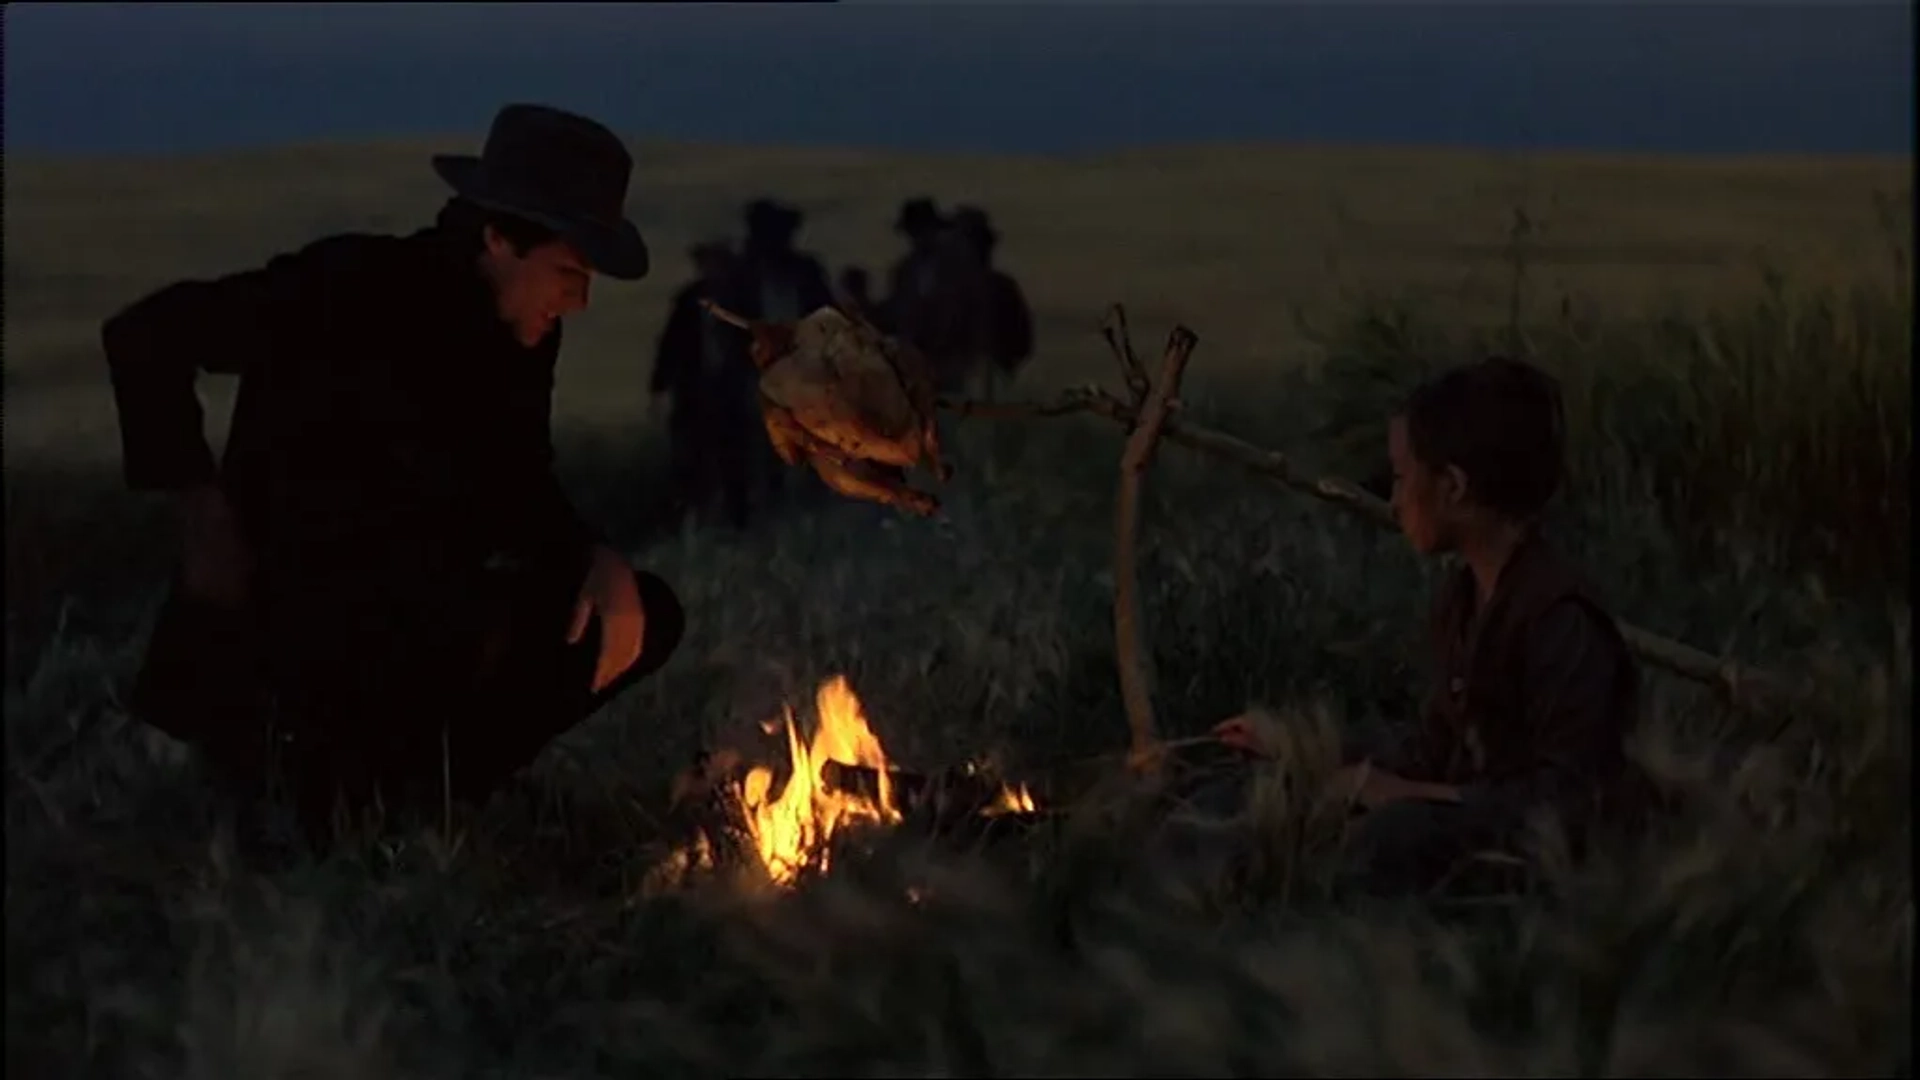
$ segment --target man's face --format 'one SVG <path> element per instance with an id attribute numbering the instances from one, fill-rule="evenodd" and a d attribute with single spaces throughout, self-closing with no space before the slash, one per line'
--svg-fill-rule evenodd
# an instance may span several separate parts
<path id="1" fill-rule="evenodd" d="M 592 270 L 574 246 L 560 239 L 530 249 L 523 255 L 515 251 L 511 243 L 489 227 L 485 235 L 485 249 L 482 260 L 486 276 L 493 285 L 500 316 L 521 345 L 531 348 L 547 338 L 562 317 L 584 309 L 588 304 Z"/>
<path id="2" fill-rule="evenodd" d="M 1404 417 L 1394 416 L 1389 425 L 1389 454 L 1393 477 L 1391 504 L 1399 527 L 1417 552 L 1428 555 L 1448 552 L 1456 546 L 1459 524 L 1465 512 L 1465 476 L 1457 467 L 1432 469 L 1414 454 Z"/>

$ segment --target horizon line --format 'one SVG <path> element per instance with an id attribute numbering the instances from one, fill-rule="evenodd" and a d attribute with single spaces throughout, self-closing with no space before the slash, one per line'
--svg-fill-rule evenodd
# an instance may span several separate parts
<path id="1" fill-rule="evenodd" d="M 852 142 L 781 142 L 620 136 L 631 153 L 645 147 L 690 150 L 841 153 L 867 156 L 930 159 L 1004 160 L 1011 162 L 1084 162 L 1154 153 L 1236 149 L 1412 153 L 1502 157 L 1594 158 L 1708 162 L 1785 162 L 1912 163 L 1914 149 L 1875 151 L 1767 150 L 1661 150 L 1576 143 L 1539 142 L 1525 147 L 1488 142 L 1443 142 L 1315 139 L 1239 138 L 1171 139 L 1056 152 L 921 149 Z M 240 143 L 222 147 L 168 151 L 8 149 L 14 164 L 206 162 L 219 159 L 302 152 L 419 146 L 427 153 L 464 145 L 476 153 L 486 134 L 484 128 L 465 133 L 324 136 Z"/>

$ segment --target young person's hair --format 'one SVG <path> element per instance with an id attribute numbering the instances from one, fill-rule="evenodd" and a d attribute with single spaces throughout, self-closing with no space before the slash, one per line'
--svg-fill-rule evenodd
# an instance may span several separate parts
<path id="1" fill-rule="evenodd" d="M 1411 451 L 1429 468 L 1458 467 L 1466 476 L 1468 497 L 1485 508 L 1515 519 L 1536 517 L 1562 485 L 1565 465 L 1564 412 L 1558 383 L 1551 376 L 1526 362 L 1497 356 L 1446 371 L 1415 389 L 1407 399 L 1403 410 Z"/>
<path id="2" fill-rule="evenodd" d="M 556 239 L 559 233 L 547 226 L 510 214 L 486 208 L 455 195 L 448 200 L 437 216 L 436 225 L 463 253 L 478 257 L 483 249 L 485 230 L 490 227 L 509 243 L 517 255 L 524 256 L 530 251 Z"/>

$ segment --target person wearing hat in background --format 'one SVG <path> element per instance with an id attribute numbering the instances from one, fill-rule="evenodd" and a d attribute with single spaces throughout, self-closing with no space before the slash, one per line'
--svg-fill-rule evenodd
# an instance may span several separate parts
<path id="1" fill-rule="evenodd" d="M 827 272 L 819 259 L 797 248 L 794 241 L 805 218 L 799 209 L 764 196 L 749 203 L 744 212 L 746 236 L 741 250 L 742 307 L 738 314 L 769 322 L 794 322 L 835 301 Z M 788 467 L 778 456 L 758 424 L 752 450 L 741 448 L 754 481 L 750 486 L 776 495 L 784 489 Z M 823 497 L 824 490 L 808 471 L 798 479 L 799 490 L 811 501 Z"/>
<path id="2" fill-rule="evenodd" d="M 908 239 L 909 250 L 892 267 L 889 274 L 887 299 L 882 304 L 877 325 L 887 333 L 899 336 L 925 351 L 932 345 L 927 326 L 928 306 L 935 292 L 937 281 L 936 257 L 939 241 L 948 224 L 930 197 L 915 197 L 902 202 L 894 229 Z"/>
<path id="3" fill-rule="evenodd" d="M 966 264 L 959 277 L 978 284 L 980 294 L 975 326 L 971 328 L 974 354 L 973 369 L 965 374 L 979 379 L 985 399 L 993 400 L 998 382 L 1011 378 L 1032 355 L 1034 341 L 1031 311 L 1017 281 L 993 265 L 993 253 L 999 237 L 985 211 L 971 206 L 956 208 L 950 229 L 958 243 L 955 256 Z"/>
<path id="4" fill-rule="evenodd" d="M 745 215 L 746 234 L 742 252 L 741 268 L 747 285 L 749 309 L 740 314 L 770 322 L 793 322 L 834 301 L 826 270 L 818 258 L 797 249 L 794 241 L 805 217 L 798 209 L 763 197 L 748 205 Z"/>
<path id="5" fill-rule="evenodd" d="M 1031 323 L 1017 285 L 991 267 L 991 251 L 998 238 L 984 212 L 974 207 L 958 207 L 947 221 L 925 262 L 927 283 L 916 300 L 909 324 L 911 339 L 929 359 L 942 392 L 963 393 L 984 377 L 986 394 L 991 394 L 995 369 L 1012 370 L 1031 350 Z"/>
<path id="6" fill-rule="evenodd" d="M 731 524 L 742 529 L 748 525 L 754 443 L 762 426 L 757 406 L 758 373 L 749 355 L 749 339 L 733 328 L 721 325 L 701 307 L 701 300 L 711 300 L 735 311 L 748 306 L 741 295 L 741 272 L 735 252 L 726 241 L 712 240 L 695 245 L 689 252 L 697 275 L 676 293 L 658 346 L 649 389 L 655 401 L 671 398 L 668 422 L 675 514 L 699 514 L 718 489 Z"/>
<path id="7" fill-rule="evenodd" d="M 607 546 L 573 508 L 552 470 L 551 396 L 564 318 L 587 307 L 594 275 L 636 281 L 648 272 L 648 247 L 624 212 L 632 161 L 617 136 L 589 118 L 524 103 L 499 110 L 480 156 L 436 156 L 431 164 L 454 192 L 432 225 L 405 236 L 337 235 L 221 278 L 176 282 L 107 319 L 101 335 L 118 409 L 126 481 L 133 490 L 171 495 L 183 533 L 180 564 L 131 694 L 135 717 L 194 745 L 245 802 L 284 784 L 311 841 L 326 846 L 340 817 L 371 807 L 429 810 L 484 798 L 555 738 L 666 661 L 682 635 L 684 613 L 669 586 Z M 204 436 L 195 383 L 199 370 L 240 378 L 225 454 L 217 465 Z"/>

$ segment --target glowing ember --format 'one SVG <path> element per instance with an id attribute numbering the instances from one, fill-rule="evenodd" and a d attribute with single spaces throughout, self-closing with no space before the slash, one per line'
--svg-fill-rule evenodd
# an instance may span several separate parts
<path id="1" fill-rule="evenodd" d="M 792 774 L 777 797 L 772 796 L 773 770 L 755 766 L 736 790 L 756 852 L 768 875 L 778 885 L 790 884 L 805 868 L 827 869 L 829 843 L 836 832 L 847 825 L 896 825 L 903 818 L 891 783 L 890 763 L 879 739 L 871 730 L 861 705 L 844 676 L 836 676 L 821 685 L 816 696 L 818 724 L 810 744 L 803 745 L 790 708 L 784 717 Z M 830 787 L 824 778 L 828 762 L 869 769 L 877 779 L 877 792 L 871 796 Z M 987 815 L 1035 810 L 1034 800 L 1024 786 L 1003 789 Z"/>
<path id="2" fill-rule="evenodd" d="M 1011 786 L 1003 787 L 994 804 L 983 812 L 986 816 L 996 816 L 1009 813 L 1035 812 L 1037 808 L 1034 800 L 1026 786 L 1022 784 L 1015 787 Z"/>

